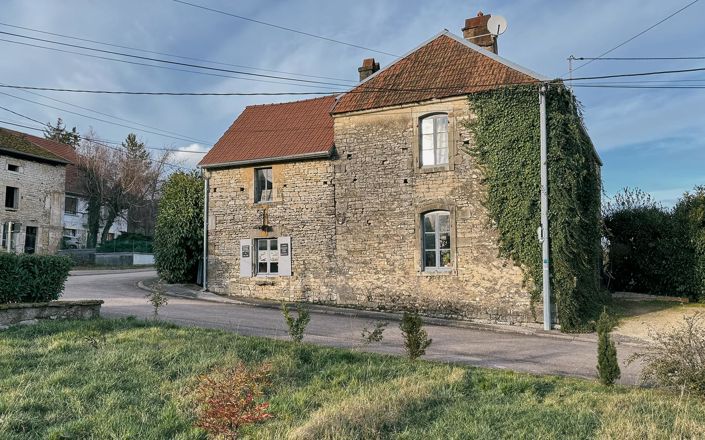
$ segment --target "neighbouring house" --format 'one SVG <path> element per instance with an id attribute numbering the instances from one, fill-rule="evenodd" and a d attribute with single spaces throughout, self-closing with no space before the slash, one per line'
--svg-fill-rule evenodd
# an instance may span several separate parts
<path id="1" fill-rule="evenodd" d="M 72 162 L 53 152 L 69 146 L 17 131 L 0 128 L 0 189 L 2 196 L 0 219 L 2 225 L 1 246 L 6 251 L 22 253 L 54 253 L 59 249 L 62 237 L 62 216 L 64 208 L 64 191 L 66 168 Z"/>
<path id="2" fill-rule="evenodd" d="M 70 248 L 85 248 L 87 242 L 88 228 L 88 198 L 81 182 L 80 170 L 78 166 L 79 159 L 75 149 L 68 145 L 37 138 L 46 142 L 44 148 L 70 162 L 66 167 L 64 208 L 62 220 L 63 228 L 63 246 Z M 108 233 L 108 239 L 112 239 L 127 231 L 126 212 L 120 217 L 116 218 Z M 98 237 L 100 243 L 102 228 L 104 224 L 101 219 L 100 229 Z M 104 208 L 101 213 L 101 218 L 105 218 L 108 214 Z"/>
<path id="3" fill-rule="evenodd" d="M 533 321 L 529 294 L 520 268 L 499 255 L 497 231 L 491 227 L 483 199 L 482 173 L 466 148 L 473 140 L 464 123 L 472 117 L 467 96 L 505 84 L 532 83 L 548 79 L 498 56 L 496 39 L 487 33 L 487 14 L 466 20 L 462 38 L 445 30 L 381 70 L 376 60 L 365 60 L 359 71 L 361 83 L 346 94 L 286 103 L 248 106 L 200 163 L 207 180 L 207 287 L 212 291 L 225 294 L 281 300 L 306 300 L 381 309 L 415 309 L 435 315 L 514 322 Z"/>

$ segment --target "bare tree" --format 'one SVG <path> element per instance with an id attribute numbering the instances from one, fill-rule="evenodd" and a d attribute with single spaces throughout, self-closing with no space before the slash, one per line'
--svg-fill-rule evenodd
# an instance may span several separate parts
<path id="1" fill-rule="evenodd" d="M 107 240 L 110 229 L 118 218 L 124 217 L 129 209 L 152 205 L 158 191 L 159 184 L 165 172 L 165 166 L 170 156 L 168 151 L 156 158 L 152 158 L 143 143 L 137 140 L 135 134 L 130 134 L 120 148 L 111 147 L 101 142 L 93 130 L 89 129 L 78 148 L 79 166 L 81 173 L 81 180 L 84 192 L 88 198 L 88 232 L 87 247 L 95 247 L 100 233 L 102 243 Z"/>

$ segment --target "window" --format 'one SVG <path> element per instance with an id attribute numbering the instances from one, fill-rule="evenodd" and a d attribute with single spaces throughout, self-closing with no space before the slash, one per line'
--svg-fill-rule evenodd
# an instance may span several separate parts
<path id="1" fill-rule="evenodd" d="M 279 274 L 279 263 L 278 265 L 279 258 L 278 241 L 275 237 L 274 239 L 260 239 L 256 240 L 257 257 L 257 274 L 262 275 Z"/>
<path id="2" fill-rule="evenodd" d="M 77 214 L 78 203 L 78 199 L 75 197 L 67 197 L 69 196 L 65 197 L 65 212 L 66 214 L 75 215 Z"/>
<path id="3" fill-rule="evenodd" d="M 20 169 L 19 165 L 13 164 L 8 163 L 7 166 L 8 171 L 15 172 L 19 172 L 20 170 Z"/>
<path id="4" fill-rule="evenodd" d="M 270 202 L 272 201 L 272 168 L 261 168 L 255 170 L 255 203 Z"/>
<path id="5" fill-rule="evenodd" d="M 437 271 L 448 270 L 452 267 L 451 260 L 451 245 L 450 222 L 450 214 L 446 211 L 434 211 L 423 215 L 423 253 L 422 258 L 424 271 Z"/>
<path id="6" fill-rule="evenodd" d="M 0 246 L 4 251 L 12 252 L 16 251 L 17 242 L 19 233 L 21 229 L 21 225 L 18 223 L 3 223 L 1 230 Z M 8 244 L 8 238 L 9 240 L 9 247 Z"/>
<path id="7" fill-rule="evenodd" d="M 7 186 L 5 196 L 5 209 L 18 209 L 19 203 L 19 189 L 15 187 Z"/>
<path id="8" fill-rule="evenodd" d="M 445 114 L 438 114 L 423 118 L 420 122 L 421 131 L 421 166 L 429 166 L 444 165 L 448 163 L 448 116 Z"/>
<path id="9" fill-rule="evenodd" d="M 76 229 L 72 229 L 64 228 L 63 231 L 63 236 L 68 237 L 76 237 L 77 235 L 77 231 Z"/>

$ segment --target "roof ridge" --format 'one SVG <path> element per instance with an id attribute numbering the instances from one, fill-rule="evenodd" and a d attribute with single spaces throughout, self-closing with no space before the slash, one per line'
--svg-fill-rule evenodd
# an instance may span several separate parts
<path id="1" fill-rule="evenodd" d="M 294 104 L 330 98 L 334 98 L 338 95 L 334 94 L 326 95 L 316 97 L 284 102 L 274 103 L 254 104 L 246 106 L 245 108 L 263 107 L 270 106 L 274 106 L 290 104 Z"/>

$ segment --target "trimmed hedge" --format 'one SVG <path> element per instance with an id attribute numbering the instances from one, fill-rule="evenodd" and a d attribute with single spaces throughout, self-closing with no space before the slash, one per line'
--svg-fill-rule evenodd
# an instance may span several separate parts
<path id="1" fill-rule="evenodd" d="M 73 263 L 68 257 L 41 255 L 15 254 L 0 252 L 0 303 L 31 303 L 46 302 L 58 299 L 63 291 L 65 282 Z"/>
<path id="2" fill-rule="evenodd" d="M 125 252 L 153 253 L 152 238 L 141 234 L 125 233 L 112 240 L 107 241 L 98 245 L 96 251 L 102 253 Z"/>

